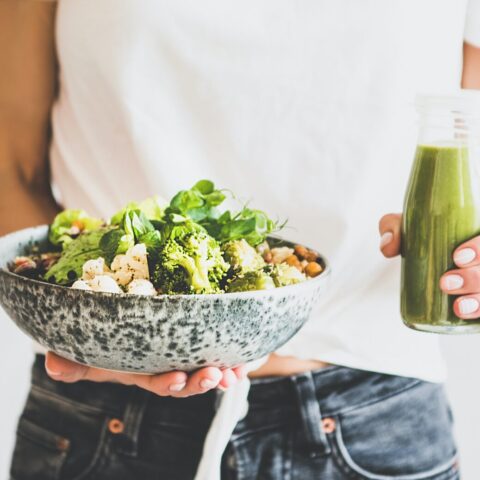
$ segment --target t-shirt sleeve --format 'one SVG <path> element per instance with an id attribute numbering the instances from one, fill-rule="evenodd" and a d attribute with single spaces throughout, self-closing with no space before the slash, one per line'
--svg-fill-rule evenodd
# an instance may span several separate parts
<path id="1" fill-rule="evenodd" d="M 480 0 L 469 0 L 468 3 L 466 18 L 464 38 L 466 42 L 478 47 L 480 47 Z"/>

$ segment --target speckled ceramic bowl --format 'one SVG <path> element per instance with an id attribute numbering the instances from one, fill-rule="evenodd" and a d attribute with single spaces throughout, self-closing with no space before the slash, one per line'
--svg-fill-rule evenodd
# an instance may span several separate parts
<path id="1" fill-rule="evenodd" d="M 47 226 L 23 230 L 0 238 L 0 304 L 21 330 L 44 347 L 72 360 L 89 365 L 113 370 L 154 373 L 178 369 L 189 371 L 208 365 L 221 367 L 233 366 L 259 358 L 277 349 L 295 334 L 307 320 L 314 304 L 324 289 L 330 269 L 323 258 L 324 272 L 319 276 L 302 284 L 265 291 L 204 295 L 168 295 L 153 297 L 99 293 L 68 288 L 26 278 L 8 271 L 7 266 L 17 255 L 27 254 L 36 243 L 40 248 L 46 243 Z M 287 241 L 271 240 L 290 246 Z"/>

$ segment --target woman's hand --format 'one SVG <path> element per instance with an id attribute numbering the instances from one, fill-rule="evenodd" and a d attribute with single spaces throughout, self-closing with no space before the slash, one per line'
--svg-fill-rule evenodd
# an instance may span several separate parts
<path id="1" fill-rule="evenodd" d="M 456 248 L 453 254 L 453 259 L 458 269 L 451 270 L 442 275 L 439 287 L 444 292 L 450 295 L 460 295 L 455 301 L 453 305 L 454 312 L 457 317 L 464 319 L 477 319 L 480 315 L 480 236 L 477 236 Z M 398 255 L 400 251 L 401 214 L 389 214 L 382 217 L 379 223 L 379 228 L 381 236 L 380 248 L 383 254 L 388 258 Z"/>
<path id="2" fill-rule="evenodd" d="M 49 376 L 54 380 L 70 383 L 82 380 L 87 380 L 97 382 L 113 382 L 128 385 L 134 385 L 154 393 L 160 396 L 169 396 L 181 398 L 203 393 L 218 387 L 224 389 L 229 387 L 245 376 L 245 372 L 243 367 L 222 370 L 214 367 L 203 368 L 189 375 L 185 372 L 175 371 L 157 375 L 134 374 L 115 372 L 81 365 L 58 356 L 49 351 L 46 356 L 45 367 Z"/>

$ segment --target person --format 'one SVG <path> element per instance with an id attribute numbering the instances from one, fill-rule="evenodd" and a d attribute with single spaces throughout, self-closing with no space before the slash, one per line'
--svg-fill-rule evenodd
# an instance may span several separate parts
<path id="1" fill-rule="evenodd" d="M 398 255 L 400 215 L 384 212 L 400 210 L 415 141 L 414 94 L 459 88 L 480 88 L 480 0 L 464 0 L 293 2 L 264 0 L 253 2 L 146 0 L 61 0 L 57 2 L 3 0 L 0 4 L 0 233 L 49 222 L 60 207 L 83 208 L 93 215 L 109 216 L 124 203 L 154 194 L 166 197 L 204 177 L 243 195 L 268 212 L 289 218 L 291 240 L 320 249 L 332 263 L 331 287 L 304 328 L 257 370 L 250 372 L 249 410 L 235 427 L 221 459 L 221 479 L 456 479 L 460 476 L 449 408 L 442 385 L 445 373 L 435 337 L 405 329 L 398 315 L 398 262 L 385 260 L 378 250 L 377 223 L 380 217 L 381 250 L 386 258 Z M 19 423 L 11 470 L 11 479 L 193 479 L 203 458 L 202 451 L 221 396 L 245 381 L 245 367 L 224 370 L 208 367 L 191 374 L 175 372 L 152 376 L 111 372 L 78 365 L 52 354 L 38 354 L 33 365 L 31 390 Z M 456 315 L 465 319 L 478 317 L 480 241 L 478 237 L 463 246 L 476 255 L 454 273 L 464 278 L 464 287 L 449 291 L 448 271 L 441 281 L 443 290 L 457 294 Z M 468 312 L 460 306 L 465 299 L 470 307 Z"/>

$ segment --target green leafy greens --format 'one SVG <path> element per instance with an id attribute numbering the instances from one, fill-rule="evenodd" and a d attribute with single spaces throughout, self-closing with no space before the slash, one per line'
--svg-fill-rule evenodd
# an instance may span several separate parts
<path id="1" fill-rule="evenodd" d="M 280 229 L 284 226 L 269 218 L 265 212 L 249 208 L 245 205 L 237 214 L 227 210 L 221 213 L 218 207 L 223 203 L 226 198 L 225 194 L 220 190 L 215 189 L 214 183 L 208 180 L 200 180 L 189 190 L 182 190 L 174 196 L 166 210 L 166 215 L 178 215 L 189 218 L 203 226 L 218 242 L 223 243 L 235 240 L 244 239 L 253 246 L 262 243 L 269 234 Z"/>
<path id="2" fill-rule="evenodd" d="M 132 202 L 112 216 L 108 225 L 97 219 L 89 217 L 83 210 L 67 210 L 57 215 L 50 228 L 49 239 L 53 245 L 60 245 L 64 248 L 61 257 L 44 275 L 47 280 L 66 286 L 81 277 L 83 264 L 88 260 L 103 257 L 109 267 L 116 255 L 125 253 L 136 244 L 145 244 L 151 282 L 164 293 L 209 293 L 222 292 L 225 288 L 235 290 L 270 288 L 274 281 L 264 270 L 265 263 L 254 247 L 262 243 L 269 234 L 283 227 L 268 217 L 265 212 L 244 206 L 237 212 L 220 208 L 226 199 L 225 191 L 217 189 L 211 180 L 200 180 L 191 189 L 179 191 L 166 206 L 156 196 L 141 202 Z"/>
<path id="3" fill-rule="evenodd" d="M 99 219 L 91 217 L 83 210 L 67 209 L 57 215 L 50 226 L 49 233 L 49 241 L 54 245 L 64 246 L 70 242 L 83 231 L 90 231 L 98 229 L 103 223 L 103 221 Z"/>
<path id="4" fill-rule="evenodd" d="M 64 249 L 60 258 L 45 274 L 46 280 L 62 285 L 67 285 L 72 283 L 82 276 L 82 267 L 85 262 L 91 259 L 96 259 L 104 254 L 100 246 L 100 242 L 106 231 L 105 227 L 100 229 L 83 233 L 65 245 Z"/>

